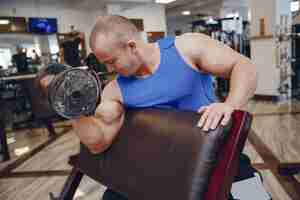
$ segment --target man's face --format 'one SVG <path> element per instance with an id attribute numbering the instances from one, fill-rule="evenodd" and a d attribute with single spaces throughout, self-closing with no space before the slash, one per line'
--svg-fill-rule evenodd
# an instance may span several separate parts
<path id="1" fill-rule="evenodd" d="M 108 69 L 109 72 L 114 71 L 121 75 L 122 76 L 128 77 L 136 74 L 141 65 L 141 61 L 138 56 L 135 49 L 134 49 L 128 45 L 124 45 L 123 47 L 110 45 L 104 42 L 103 42 L 101 46 L 102 47 L 97 47 L 94 52 L 98 60 L 106 65 Z M 109 48 L 109 46 L 111 47 L 113 48 Z"/>

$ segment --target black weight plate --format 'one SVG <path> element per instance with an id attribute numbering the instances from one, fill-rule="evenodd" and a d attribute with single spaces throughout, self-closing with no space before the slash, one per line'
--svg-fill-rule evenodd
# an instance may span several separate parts
<path id="1" fill-rule="evenodd" d="M 99 83 L 96 77 L 91 73 L 85 70 L 80 69 L 76 68 L 72 68 L 61 73 L 53 80 L 49 89 L 49 100 L 52 107 L 58 114 L 66 118 L 71 119 L 84 115 L 91 115 L 95 111 L 99 97 L 101 93 Z"/>

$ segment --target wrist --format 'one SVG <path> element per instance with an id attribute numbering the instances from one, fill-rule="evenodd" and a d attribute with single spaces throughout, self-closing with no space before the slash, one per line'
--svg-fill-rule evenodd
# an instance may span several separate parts
<path id="1" fill-rule="evenodd" d="M 237 110 L 241 108 L 241 106 L 237 103 L 233 101 L 232 101 L 229 99 L 227 99 L 224 103 L 229 106 L 233 108 L 235 110 Z"/>

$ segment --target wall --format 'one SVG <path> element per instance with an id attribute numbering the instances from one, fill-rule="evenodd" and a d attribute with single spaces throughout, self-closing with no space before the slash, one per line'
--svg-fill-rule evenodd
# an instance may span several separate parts
<path id="1" fill-rule="evenodd" d="M 274 0 L 262 0 L 264 1 L 258 0 L 253 0 L 255 1 L 250 1 L 251 11 L 251 35 L 254 36 L 259 35 L 260 25 L 260 18 L 265 17 L 266 29 L 267 34 L 271 34 L 275 32 L 276 16 L 276 1 Z"/>
<path id="2" fill-rule="evenodd" d="M 107 13 L 123 15 L 129 18 L 142 18 L 144 21 L 144 26 L 145 30 L 142 34 L 145 39 L 146 37 L 146 32 L 155 31 L 160 31 L 167 32 L 165 8 L 164 5 L 152 3 L 145 4 L 128 4 L 124 3 L 107 5 L 107 8 L 98 8 L 92 9 L 84 8 L 86 9 L 71 8 L 63 3 L 46 3 L 46 1 L 40 2 L 36 0 L 29 0 L 25 1 L 15 0 L 1 0 L 0 16 L 10 16 L 33 17 L 53 17 L 58 19 L 58 31 L 61 33 L 70 32 L 70 25 L 74 25 L 76 29 L 85 33 L 85 38 L 87 42 L 87 48 L 88 46 L 88 41 L 91 30 L 95 23 L 97 16 L 102 15 Z"/>
<path id="3" fill-rule="evenodd" d="M 273 38 L 274 39 L 258 40 L 251 41 L 251 50 L 252 62 L 257 66 L 258 74 L 258 86 L 256 92 L 256 94 L 261 95 L 266 95 L 275 96 L 279 95 L 278 90 L 278 89 L 280 82 L 280 72 L 278 68 L 276 66 L 276 58 L 275 39 Z"/>
<path id="4" fill-rule="evenodd" d="M 167 29 L 168 35 L 175 35 L 175 31 L 177 30 L 181 30 L 182 34 L 183 33 L 191 32 L 191 28 L 189 24 L 190 23 L 193 21 L 192 17 L 183 17 L 177 18 L 179 17 L 174 18 L 174 17 L 172 18 L 168 18 L 167 21 Z"/>
<path id="5" fill-rule="evenodd" d="M 58 19 L 58 31 L 61 33 L 70 32 L 70 26 L 74 25 L 76 29 L 81 31 L 85 33 L 85 38 L 87 42 L 92 28 L 96 20 L 96 16 L 107 12 L 103 9 L 94 10 L 88 9 L 76 9 L 67 7 L 63 3 L 59 4 L 53 4 L 37 3 L 34 1 L 27 1 L 5 0 L 2 2 L 1 0 L 0 12 L 0 16 L 10 16 L 33 17 L 53 17 Z"/>
<path id="6" fill-rule="evenodd" d="M 107 5 L 107 13 L 111 14 L 115 14 L 124 16 L 128 18 L 138 18 L 143 19 L 144 23 L 144 31 L 142 34 L 145 40 L 146 38 L 146 32 L 152 32 L 161 31 L 166 33 L 167 31 L 166 18 L 165 9 L 164 5 L 157 4 L 151 3 L 147 3 L 149 4 L 132 5 L 120 4 L 111 4 Z"/>
<path id="7" fill-rule="evenodd" d="M 14 54 L 18 51 L 16 51 L 18 45 L 27 46 L 34 46 L 35 42 L 35 40 L 36 36 L 25 34 L 0 34 L 0 48 L 8 48 L 10 49 L 12 54 Z"/>
<path id="8" fill-rule="evenodd" d="M 220 17 L 225 19 L 226 15 L 238 12 L 240 17 L 242 17 L 243 20 L 249 20 L 248 17 L 249 5 L 249 1 L 252 1 L 250 0 L 223 0 L 223 4 L 221 9 L 220 10 Z"/>
<path id="9" fill-rule="evenodd" d="M 272 37 L 258 40 L 251 40 L 251 51 L 252 59 L 253 63 L 257 66 L 258 70 L 259 79 L 258 80 L 258 86 L 255 94 L 264 95 L 280 96 L 278 89 L 280 85 L 280 71 L 278 68 L 278 56 L 278 52 L 276 49 L 276 37 Z M 266 34 L 274 36 L 275 35 L 276 27 L 280 21 L 280 15 L 282 14 L 291 15 L 289 8 L 290 4 L 290 0 L 250 0 L 251 14 L 251 36 L 258 36 L 260 31 L 260 19 L 263 18 L 265 19 L 266 30 Z"/>
<path id="10" fill-rule="evenodd" d="M 14 46 L 10 44 L 6 43 L 4 43 L 0 42 L 0 66 L 4 68 L 5 69 L 7 69 L 10 64 L 11 66 L 11 57 L 16 50 Z M 10 50 L 7 50 L 8 49 Z"/>

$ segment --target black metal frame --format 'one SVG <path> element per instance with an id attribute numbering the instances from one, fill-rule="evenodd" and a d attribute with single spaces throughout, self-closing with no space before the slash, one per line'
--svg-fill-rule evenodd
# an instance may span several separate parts
<path id="1" fill-rule="evenodd" d="M 2 120 L 0 118 L 0 151 L 1 157 L 0 162 L 9 160 L 10 158 L 6 136 L 4 124 Z"/>
<path id="2" fill-rule="evenodd" d="M 6 134 L 5 130 L 5 126 L 4 122 L 0 119 L 0 153 L 2 156 L 2 160 L 0 160 L 0 162 L 9 160 L 10 159 L 9 150 L 7 142 Z M 49 133 L 49 135 L 48 135 L 50 139 L 54 139 L 58 136 L 57 133 L 56 133 L 53 125 L 52 122 L 47 120 L 48 121 L 43 121 L 43 125 L 45 126 Z"/>
<path id="3" fill-rule="evenodd" d="M 300 162 L 296 163 L 280 163 L 278 166 L 278 171 L 280 175 L 285 176 L 291 176 L 295 175 L 300 174 Z"/>
<path id="4" fill-rule="evenodd" d="M 52 193 L 48 194 L 50 195 L 50 200 L 72 200 L 78 187 L 81 181 L 84 174 L 82 173 L 76 165 L 77 165 L 77 160 L 78 160 L 77 156 L 71 156 L 69 162 L 69 164 L 73 166 L 73 168 L 70 175 L 68 177 L 59 196 L 57 197 Z"/>

